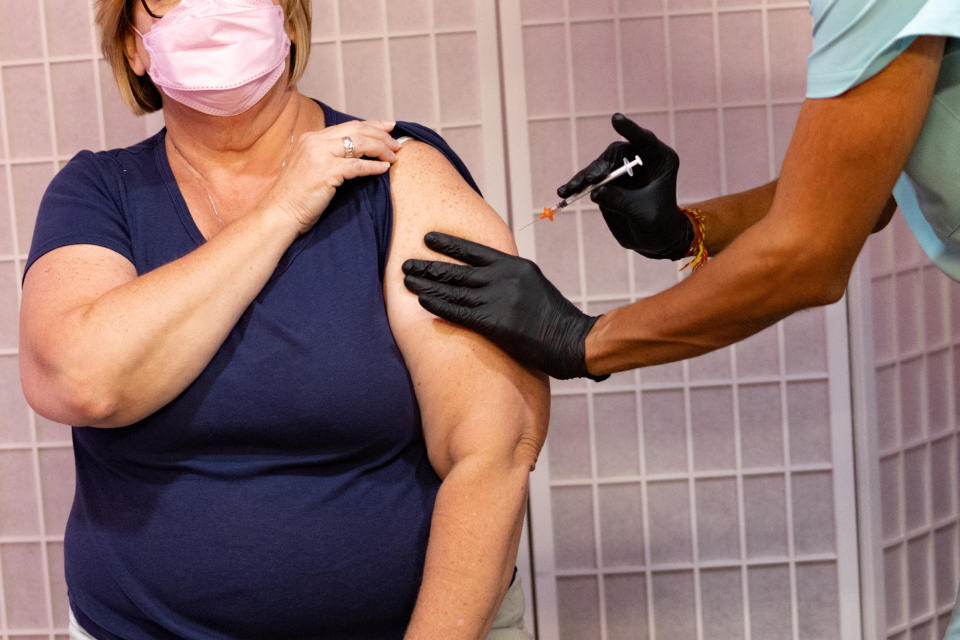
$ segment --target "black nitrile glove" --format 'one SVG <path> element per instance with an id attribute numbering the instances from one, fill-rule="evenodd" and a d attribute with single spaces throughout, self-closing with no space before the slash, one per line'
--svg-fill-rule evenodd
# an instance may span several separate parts
<path id="1" fill-rule="evenodd" d="M 440 261 L 408 260 L 402 264 L 405 286 L 419 297 L 419 302 L 424 308 L 438 316 L 484 335 L 523 365 L 541 370 L 558 379 L 589 377 L 598 381 L 609 376 L 594 377 L 587 372 L 585 362 L 585 338 L 598 318 L 582 313 L 549 282 L 534 263 L 461 238 L 431 231 L 423 238 L 429 248 L 466 263 L 468 267 Z"/>
<path id="2" fill-rule="evenodd" d="M 601 181 L 612 171 L 622 166 L 625 158 L 631 160 L 638 154 L 644 164 L 634 168 L 634 176 L 625 175 L 590 193 L 592 200 L 597 203 L 611 232 L 622 246 L 648 257 L 676 260 L 685 257 L 694 239 L 693 227 L 687 216 L 677 209 L 676 188 L 679 159 L 675 151 L 656 137 L 652 132 L 641 127 L 625 116 L 617 112 L 612 118 L 613 128 L 629 142 L 612 142 L 599 157 L 556 190 L 561 199 L 573 195 L 590 185 Z"/>

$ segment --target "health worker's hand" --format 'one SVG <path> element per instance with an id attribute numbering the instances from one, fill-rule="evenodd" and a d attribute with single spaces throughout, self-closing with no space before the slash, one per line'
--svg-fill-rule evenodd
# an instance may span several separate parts
<path id="1" fill-rule="evenodd" d="M 406 288 L 418 295 L 420 304 L 435 315 L 473 330 L 485 336 L 522 364 L 545 372 L 558 379 L 589 377 L 598 381 L 607 378 L 593 376 L 587 371 L 585 363 L 585 338 L 598 318 L 582 313 L 549 282 L 534 263 L 461 238 L 431 231 L 424 238 L 426 246 L 464 263 L 468 266 L 439 261 L 408 260 L 403 263 Z"/>
<path id="2" fill-rule="evenodd" d="M 559 197 L 565 198 L 601 181 L 612 171 L 622 166 L 625 159 L 631 160 L 639 154 L 643 165 L 633 169 L 634 176 L 623 176 L 591 192 L 591 199 L 598 205 L 611 232 L 622 246 L 650 258 L 677 260 L 686 256 L 694 239 L 694 230 L 687 216 L 677 209 L 676 186 L 679 161 L 677 153 L 648 130 L 644 129 L 622 114 L 617 113 L 612 116 L 613 128 L 628 141 L 612 142 L 601 155 L 557 190 Z"/>

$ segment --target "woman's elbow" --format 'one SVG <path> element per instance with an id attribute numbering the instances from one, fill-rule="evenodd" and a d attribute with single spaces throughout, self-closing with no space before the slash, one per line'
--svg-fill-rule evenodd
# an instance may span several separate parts
<path id="1" fill-rule="evenodd" d="M 543 383 L 543 388 L 530 395 L 525 409 L 520 432 L 515 442 L 513 454 L 515 464 L 532 471 L 535 467 L 547 436 L 550 400 L 548 383 L 545 376 L 541 376 Z"/>
<path id="2" fill-rule="evenodd" d="M 29 406 L 40 415 L 56 422 L 77 426 L 121 426 L 115 423 L 119 403 L 115 397 L 88 378 L 81 376 L 44 374 L 26 362 L 24 357 L 21 361 L 20 376 L 24 396 Z"/>

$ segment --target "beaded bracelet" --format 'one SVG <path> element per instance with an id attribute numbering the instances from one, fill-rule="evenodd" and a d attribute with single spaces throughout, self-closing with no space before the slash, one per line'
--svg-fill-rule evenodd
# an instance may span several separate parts
<path id="1" fill-rule="evenodd" d="M 688 217 L 694 230 L 694 238 L 685 257 L 693 257 L 693 259 L 681 268 L 681 271 L 690 266 L 693 273 L 701 268 L 707 261 L 708 255 L 704 240 L 705 236 L 705 222 L 702 210 L 682 207 L 677 208 Z"/>

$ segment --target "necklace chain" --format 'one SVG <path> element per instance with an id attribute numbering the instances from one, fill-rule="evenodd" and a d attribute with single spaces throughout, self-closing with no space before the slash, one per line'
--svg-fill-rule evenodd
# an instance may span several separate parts
<path id="1" fill-rule="evenodd" d="M 189 161 L 181 151 L 174 140 L 170 137 L 170 141 L 176 153 L 184 163 L 195 179 L 203 188 L 207 196 L 211 208 L 219 226 L 222 227 L 224 222 L 217 208 L 212 194 L 205 181 L 199 172 Z M 297 110 L 291 127 L 287 151 L 280 165 L 281 170 L 285 169 L 289 155 L 294 143 L 294 130 L 299 117 L 300 106 L 298 98 Z"/>

